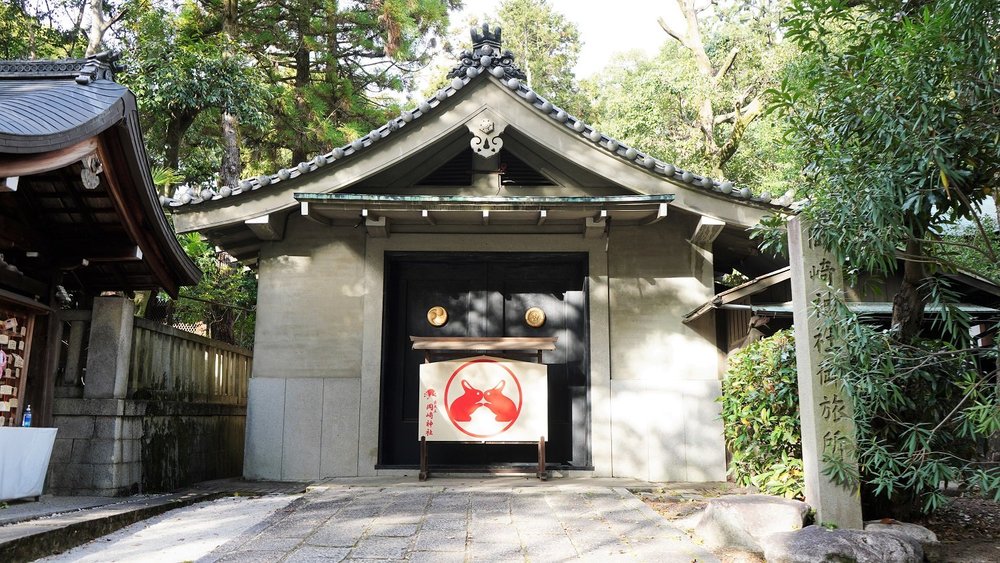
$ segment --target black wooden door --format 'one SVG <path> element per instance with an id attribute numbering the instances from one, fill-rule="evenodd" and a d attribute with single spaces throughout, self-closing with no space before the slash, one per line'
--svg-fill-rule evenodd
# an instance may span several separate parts
<path id="1" fill-rule="evenodd" d="M 387 264 L 379 461 L 381 467 L 412 467 L 418 463 L 417 431 L 419 366 L 423 361 L 423 353 L 411 350 L 409 335 L 465 337 L 486 336 L 557 336 L 557 350 L 544 353 L 544 363 L 548 365 L 549 423 L 548 461 L 565 467 L 590 467 L 589 396 L 586 284 L 586 255 L 518 253 L 435 254 L 418 253 L 388 256 Z M 496 466 L 533 462 L 537 453 L 531 445 L 494 445 L 431 443 L 430 447 L 431 463 L 436 466 Z M 449 312 L 446 325 L 434 328 L 427 320 L 427 310 L 440 305 Z M 540 307 L 547 317 L 544 325 L 535 329 L 527 325 L 524 314 L 530 307 Z"/>

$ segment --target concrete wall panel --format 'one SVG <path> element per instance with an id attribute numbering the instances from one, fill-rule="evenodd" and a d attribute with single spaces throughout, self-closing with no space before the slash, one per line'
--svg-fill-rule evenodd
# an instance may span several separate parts
<path id="1" fill-rule="evenodd" d="M 717 400 L 721 393 L 721 382 L 708 380 L 691 380 L 683 383 L 681 391 L 683 399 L 684 417 L 684 441 L 686 445 L 687 473 L 684 480 L 693 482 L 726 481 L 726 453 L 724 443 L 724 429 L 721 417 L 721 404 Z"/>
<path id="2" fill-rule="evenodd" d="M 361 366 L 361 335 L 364 322 L 364 230 L 347 227 L 328 227 L 292 215 L 285 240 L 267 245 L 261 250 L 254 362 L 254 376 L 287 378 L 308 377 L 359 377 Z"/>
<path id="3" fill-rule="evenodd" d="M 361 379 L 328 379 L 324 381 L 323 394 L 321 456 L 320 477 L 356 476 L 358 469 L 359 421 Z"/>
<path id="4" fill-rule="evenodd" d="M 307 480 L 316 479 L 320 476 L 322 433 L 323 393 L 324 381 L 316 378 L 295 378 L 286 380 L 284 402 L 284 423 L 282 445 L 281 474 L 283 480 Z"/>
<path id="5" fill-rule="evenodd" d="M 614 475 L 653 481 L 725 481 L 725 454 L 719 405 L 715 400 L 719 393 L 720 387 L 718 382 L 696 380 L 679 382 L 622 381 L 616 380 L 612 382 L 613 449 Z"/>
<path id="6" fill-rule="evenodd" d="M 282 478 L 281 471 L 285 413 L 285 378 L 271 378 L 253 377 L 249 379 L 247 423 L 244 464 L 244 475 L 247 479 L 278 480 Z"/>
<path id="7" fill-rule="evenodd" d="M 689 218 L 679 217 L 649 227 L 621 228 L 613 232 L 609 246 L 612 379 L 652 380 L 717 379 L 718 357 L 714 342 L 681 322 L 683 315 L 709 300 L 714 293 L 711 255 L 685 241 L 693 233 L 694 225 Z"/>

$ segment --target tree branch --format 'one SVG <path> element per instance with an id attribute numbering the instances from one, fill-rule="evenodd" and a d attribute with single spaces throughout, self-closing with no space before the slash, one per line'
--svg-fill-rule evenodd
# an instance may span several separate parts
<path id="1" fill-rule="evenodd" d="M 739 48 L 735 47 L 728 53 L 726 58 L 714 76 L 714 80 L 717 85 L 719 82 L 732 67 L 739 52 Z"/>
<path id="2" fill-rule="evenodd" d="M 719 151 L 719 169 L 734 155 L 749 125 L 763 113 L 763 104 L 760 96 L 757 96 L 745 107 L 743 112 L 735 119 L 732 130 L 728 138 Z"/>
<path id="3" fill-rule="evenodd" d="M 687 39 L 685 34 L 681 32 L 675 30 L 666 22 L 662 16 L 661 16 L 656 19 L 661 28 L 669 35 L 687 48 Z"/>

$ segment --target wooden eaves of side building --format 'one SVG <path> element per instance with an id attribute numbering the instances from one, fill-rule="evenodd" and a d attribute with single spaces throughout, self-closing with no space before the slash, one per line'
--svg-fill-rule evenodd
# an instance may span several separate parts
<path id="1" fill-rule="evenodd" d="M 179 245 L 163 213 L 152 180 L 140 128 L 135 97 L 127 88 L 115 82 L 113 57 L 103 54 L 83 59 L 51 61 L 0 61 L 0 256 L 0 304 L 30 311 L 49 320 L 37 329 L 45 346 L 36 345 L 32 367 L 36 424 L 48 419 L 59 338 L 57 312 L 73 298 L 76 306 L 87 306 L 86 300 L 105 291 L 163 290 L 176 297 L 181 286 L 197 283 L 201 273 Z"/>

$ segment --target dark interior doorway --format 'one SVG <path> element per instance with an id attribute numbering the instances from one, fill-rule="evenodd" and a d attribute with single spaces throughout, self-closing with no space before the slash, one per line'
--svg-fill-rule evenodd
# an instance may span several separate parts
<path id="1" fill-rule="evenodd" d="M 424 360 L 423 353 L 411 349 L 409 336 L 486 337 L 497 336 L 558 336 L 557 350 L 544 353 L 544 363 L 548 365 L 549 429 L 547 460 L 558 467 L 584 469 L 591 467 L 590 442 L 589 360 L 587 285 L 587 255 L 583 253 L 387 253 L 382 386 L 381 392 L 379 468 L 416 468 L 419 458 L 417 435 L 419 366 Z M 431 464 L 438 467 L 498 467 L 535 463 L 537 453 L 535 445 L 487 445 L 482 444 L 429 443 Z M 547 317 L 544 325 L 534 329 L 525 322 L 525 312 L 532 307 L 541 307 Z M 440 305 L 448 311 L 448 322 L 439 328 L 427 321 L 427 310 Z"/>

